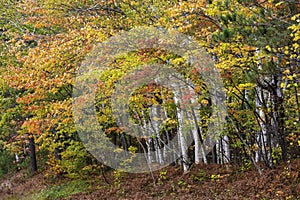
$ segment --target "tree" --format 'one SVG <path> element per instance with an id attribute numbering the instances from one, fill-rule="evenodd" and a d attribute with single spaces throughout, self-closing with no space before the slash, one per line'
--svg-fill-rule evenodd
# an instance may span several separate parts
<path id="1" fill-rule="evenodd" d="M 293 44 L 288 27 L 294 27 L 291 17 L 297 15 L 298 5 L 292 2 L 234 1 L 213 1 L 209 3 L 201 2 L 185 2 L 172 8 L 170 14 L 174 19 L 171 23 L 178 23 L 181 30 L 198 38 L 216 60 L 219 69 L 223 75 L 227 86 L 228 106 L 230 115 L 235 123 L 234 127 L 238 130 L 237 135 L 231 135 L 232 139 L 236 137 L 242 140 L 243 145 L 252 148 L 256 154 L 257 161 L 262 159 L 267 165 L 271 166 L 275 156 L 277 160 L 279 150 L 282 160 L 287 160 L 287 145 L 285 127 L 284 121 L 294 121 L 293 117 L 286 115 L 284 103 L 283 88 L 284 71 L 291 69 L 290 62 L 290 58 L 287 49 L 294 49 L 295 44 Z M 256 101 L 256 105 L 252 104 Z"/>

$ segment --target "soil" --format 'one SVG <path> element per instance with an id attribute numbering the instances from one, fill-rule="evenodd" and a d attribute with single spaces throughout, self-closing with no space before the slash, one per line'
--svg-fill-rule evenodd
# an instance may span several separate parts
<path id="1" fill-rule="evenodd" d="M 106 182 L 103 176 L 95 175 L 90 177 L 89 179 L 95 180 L 93 185 L 87 191 L 70 196 L 66 200 L 123 199 L 134 199 L 138 200 L 155 199 L 183 199 L 187 200 L 192 199 L 280 199 L 300 199 L 300 159 L 296 159 L 288 163 L 271 168 L 264 168 L 261 175 L 256 168 L 244 169 L 240 166 L 218 165 L 213 164 L 205 165 L 204 164 L 194 165 L 188 173 L 183 173 L 182 168 L 170 166 L 159 171 L 153 172 L 154 180 L 150 173 L 139 174 L 119 173 L 113 171 L 105 172 Z M 20 172 L 8 178 L 4 179 L 0 182 L 9 181 L 11 185 L 10 189 L 5 189 L 0 190 L 0 199 L 19 199 L 32 193 L 48 187 L 49 185 L 54 184 L 53 181 L 47 179 L 41 174 L 37 174 L 31 177 L 23 177 Z M 59 180 L 56 184 L 60 181 L 69 181 L 66 179 Z"/>

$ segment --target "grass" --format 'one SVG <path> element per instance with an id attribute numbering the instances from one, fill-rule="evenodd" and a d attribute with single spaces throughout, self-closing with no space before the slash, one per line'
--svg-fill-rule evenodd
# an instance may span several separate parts
<path id="1" fill-rule="evenodd" d="M 82 192 L 85 192 L 92 187 L 90 181 L 78 180 L 73 180 L 73 181 L 66 183 L 61 184 L 59 185 L 55 185 L 42 190 L 39 192 L 30 196 L 25 197 L 24 200 L 37 200 L 35 199 L 44 200 L 54 200 L 60 198 L 65 198 L 70 196 L 70 195 Z"/>

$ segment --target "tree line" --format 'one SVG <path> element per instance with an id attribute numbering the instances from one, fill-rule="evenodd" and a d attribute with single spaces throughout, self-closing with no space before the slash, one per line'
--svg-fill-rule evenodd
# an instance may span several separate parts
<path id="1" fill-rule="evenodd" d="M 102 164 L 85 149 L 75 126 L 72 110 L 74 81 L 81 64 L 95 44 L 104 42 L 113 36 L 140 26 L 151 27 L 163 27 L 169 30 L 174 29 L 190 37 L 201 45 L 214 62 L 221 75 L 226 96 L 225 101 L 228 113 L 225 126 L 211 152 L 205 152 L 203 142 L 208 130 L 213 111 L 213 100 L 206 81 L 197 70 L 190 65 L 184 57 L 156 48 L 139 49 L 117 57 L 101 76 L 97 86 L 99 88 L 95 98 L 95 107 L 98 122 L 111 142 L 133 157 L 123 165 L 133 162 L 136 153 L 146 153 L 149 164 L 164 164 L 169 162 L 165 155 L 169 151 L 167 143 L 177 137 L 174 147 L 181 156 L 172 163 L 182 165 L 186 172 L 194 163 L 238 164 L 245 166 L 255 165 L 261 173 L 261 163 L 267 168 L 300 156 L 299 58 L 300 20 L 299 5 L 298 1 L 227 0 L 197 1 L 165 0 L 161 1 L 145 0 L 112 0 L 106 1 L 88 0 L 56 1 L 2 0 L 0 4 L 1 15 L 0 20 L 1 58 L 0 123 L 0 135 L 1 157 L 5 162 L 30 163 L 32 172 L 37 170 L 37 166 L 44 166 L 48 174 L 74 176 L 99 170 L 103 168 Z M 133 137 L 119 126 L 113 116 L 112 97 L 116 84 L 129 72 L 145 64 L 156 64 L 169 65 L 185 78 L 190 80 L 193 85 L 190 89 L 197 96 L 193 99 L 187 94 L 180 97 L 173 91 L 155 82 L 141 86 L 132 93 L 129 99 L 130 121 L 138 125 L 140 136 Z M 184 105 L 192 101 L 199 106 L 185 109 Z M 192 137 L 192 144 L 185 144 L 185 137 Z"/>

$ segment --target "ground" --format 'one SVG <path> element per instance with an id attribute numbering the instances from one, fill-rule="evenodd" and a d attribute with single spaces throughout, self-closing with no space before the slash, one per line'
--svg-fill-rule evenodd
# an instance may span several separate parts
<path id="1" fill-rule="evenodd" d="M 187 200 L 192 199 L 247 199 L 300 199 L 300 158 L 285 164 L 263 169 L 262 174 L 258 173 L 257 169 L 253 167 L 247 168 L 239 166 L 228 166 L 211 164 L 207 165 L 202 164 L 194 165 L 188 173 L 183 173 L 182 169 L 178 167 L 168 167 L 153 173 L 154 180 L 150 173 L 138 174 L 130 174 L 121 172 L 109 171 L 105 173 L 106 181 L 102 175 L 93 175 L 75 180 L 66 178 L 46 178 L 42 172 L 29 177 L 22 171 L 6 177 L 0 181 L 2 188 L 0 186 L 0 199 L 60 199 L 73 200 L 114 199 L 136 199 L 140 200 L 153 199 L 183 199 Z"/>

